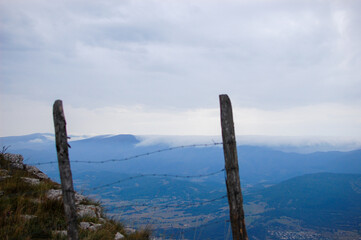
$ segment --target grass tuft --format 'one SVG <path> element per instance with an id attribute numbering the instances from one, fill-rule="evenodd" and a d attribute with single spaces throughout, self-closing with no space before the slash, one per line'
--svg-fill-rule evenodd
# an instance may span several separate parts
<path id="1" fill-rule="evenodd" d="M 12 168 L 8 161 L 4 159 L 3 153 L 0 153 L 0 169 L 7 170 L 2 172 L 0 180 L 0 239 L 8 240 L 13 239 L 55 239 L 62 240 L 68 238 L 60 234 L 56 234 L 55 231 L 62 231 L 66 230 L 66 223 L 63 204 L 62 200 L 56 200 L 48 199 L 45 195 L 48 190 L 53 189 L 59 189 L 59 184 L 51 181 L 42 179 L 38 185 L 34 185 L 27 183 L 22 179 L 23 177 L 36 178 L 36 176 L 24 170 Z M 79 235 L 80 239 L 99 240 L 113 240 L 116 233 L 119 232 L 125 236 L 124 240 L 144 240 L 150 238 L 151 232 L 148 228 L 131 234 L 126 234 L 124 227 L 121 223 L 104 217 L 106 220 L 90 217 L 78 218 L 78 222 L 90 222 L 103 225 L 95 231 L 79 229 Z M 90 205 L 94 205 L 102 207 L 100 203 L 87 198 L 80 204 Z M 10 177 L 4 178 L 7 173 Z"/>

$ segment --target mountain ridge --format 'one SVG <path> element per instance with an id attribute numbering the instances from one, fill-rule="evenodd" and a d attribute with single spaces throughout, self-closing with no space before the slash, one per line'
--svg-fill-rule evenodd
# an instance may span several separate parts
<path id="1" fill-rule="evenodd" d="M 320 226 L 316 229 L 302 224 L 304 220 L 312 222 L 312 210 L 305 210 L 305 216 L 300 215 L 295 209 L 307 207 L 305 199 L 299 196 L 287 195 L 293 189 L 304 189 L 304 184 L 287 187 L 293 182 L 314 176 L 323 177 L 350 173 L 361 174 L 361 149 L 348 152 L 318 152 L 305 154 L 284 152 L 266 147 L 241 145 L 237 148 L 239 157 L 240 175 L 244 193 L 245 209 L 252 209 L 247 217 L 250 234 L 259 239 L 279 239 L 283 236 L 289 236 L 281 239 L 292 239 L 296 236 L 300 239 L 330 239 L 328 236 L 321 238 L 317 231 L 327 233 L 331 232 L 324 226 Z M 193 175 L 218 171 L 224 168 L 222 146 L 210 147 L 193 147 L 177 149 L 135 158 L 130 161 L 117 161 L 101 164 L 76 163 L 77 160 L 88 161 L 100 161 L 110 159 L 122 159 L 170 147 L 164 144 L 146 145 L 141 145 L 136 137 L 132 135 L 121 135 L 113 136 L 105 135 L 86 140 L 79 140 L 71 141 L 70 158 L 76 188 L 80 189 L 87 184 L 91 186 L 117 181 L 123 178 L 131 178 L 136 175 L 150 173 L 184 175 Z M 100 199 L 104 199 L 110 205 L 117 202 L 127 204 L 127 201 L 140 200 L 141 202 L 162 203 L 166 205 L 167 201 L 181 205 L 193 201 L 192 194 L 197 190 L 196 198 L 200 201 L 207 201 L 225 194 L 224 176 L 220 174 L 211 178 L 202 179 L 201 185 L 190 182 L 174 181 L 166 178 L 162 179 L 147 178 L 144 187 L 141 181 L 133 180 L 127 181 L 125 185 L 111 185 L 111 188 L 94 192 Z M 218 221 L 216 214 L 207 219 L 202 220 L 189 216 L 189 214 L 206 214 L 209 210 L 226 217 L 225 202 L 217 201 L 215 206 L 207 205 L 194 209 L 173 209 L 178 219 L 192 219 L 196 225 L 210 221 L 216 229 Z M 55 147 L 50 138 L 43 146 L 41 142 L 33 143 L 42 146 L 39 150 L 20 148 L 20 152 L 26 153 L 25 158 L 32 157 L 40 162 L 53 160 L 53 164 L 43 165 L 47 171 L 53 170 L 52 178 L 58 176 Z M 167 212 L 157 215 L 150 206 L 148 211 L 143 214 L 131 215 L 144 217 L 149 220 L 156 216 L 162 219 L 167 216 Z M 359 222 L 352 213 L 360 211 L 357 205 L 356 210 L 338 209 L 355 222 Z M 313 198 L 322 200 L 319 205 L 331 206 L 337 203 L 337 198 L 333 196 L 334 201 L 330 203 L 323 201 L 321 196 L 313 194 Z M 324 222 L 323 215 L 328 216 L 330 209 L 320 209 L 318 221 Z M 195 229 L 189 228 L 189 237 L 192 238 Z M 326 181 L 323 185 L 326 190 L 332 190 Z M 137 209 L 130 206 L 126 213 L 130 213 Z M 268 225 L 273 228 L 272 232 L 264 231 Z M 175 187 L 170 188 L 172 183 L 182 188 L 178 191 Z M 329 217 L 336 227 L 338 223 L 336 219 Z M 354 231 L 348 236 L 359 236 Z M 323 192 L 314 188 L 311 192 Z M 223 235 L 218 235 L 216 239 L 222 239 Z M 272 192 L 279 192 L 272 198 Z M 108 171 L 106 179 L 102 175 Z M 256 196 L 263 196 L 263 201 Z M 130 197 L 123 199 L 122 195 Z M 221 233 L 225 229 L 218 229 Z M 318 179 L 313 179 L 316 184 Z M 358 183 L 354 187 L 358 189 Z M 339 191 L 347 189 L 343 187 Z M 358 199 L 358 195 L 352 197 Z M 163 226 L 169 226 L 168 222 Z M 214 191 L 214 195 L 209 194 Z M 301 179 L 297 178 L 302 175 Z"/>
<path id="2" fill-rule="evenodd" d="M 261 190 L 256 191 L 250 194 L 245 196 L 245 209 L 248 206 L 262 206 L 261 210 L 252 215 L 252 211 L 248 211 L 248 218 L 251 216 L 259 220 L 250 223 L 248 228 L 251 235 L 258 239 L 279 239 L 282 235 L 290 237 L 285 239 L 361 239 L 361 174 L 318 173 L 313 173 L 295 177 Z M 303 232 L 305 238 L 295 237 Z M 295 238 L 290 238 L 293 234 Z"/>
<path id="3" fill-rule="evenodd" d="M 125 134 L 123 135 L 103 135 L 79 140 L 75 139 L 69 142 L 71 146 L 70 153 L 70 159 L 74 172 L 86 170 L 113 171 L 119 171 L 132 174 L 147 173 L 198 174 L 208 171 L 212 172 L 224 168 L 222 146 L 196 147 L 187 147 L 180 149 L 176 149 L 169 145 L 157 143 L 153 145 L 142 145 L 140 140 L 134 135 Z M 273 184 L 295 176 L 309 173 L 322 172 L 355 173 L 361 173 L 361 150 L 355 150 L 347 152 L 334 151 L 330 152 L 298 153 L 283 152 L 269 147 L 241 145 L 237 147 L 239 159 L 241 181 L 247 184 L 255 184 L 263 182 Z M 40 139 L 39 135 L 28 135 L 24 138 L 32 142 L 27 145 L 21 137 L 17 137 L 18 145 L 13 138 L 0 138 L 0 143 L 4 146 L 11 145 L 10 150 L 23 154 L 28 164 L 35 164 L 45 162 L 56 162 L 55 144 L 49 135 L 43 136 L 43 142 L 33 140 Z M 55 166 L 51 164 L 38 166 L 53 178 L 57 178 L 58 174 Z M 86 161 L 99 162 L 110 159 L 114 159 L 112 163 L 102 164 L 81 164 L 76 161 Z M 127 158 L 144 153 L 144 156 L 127 161 L 117 161 L 121 159 Z M 145 154 L 168 148 L 173 149 L 155 154 Z"/>

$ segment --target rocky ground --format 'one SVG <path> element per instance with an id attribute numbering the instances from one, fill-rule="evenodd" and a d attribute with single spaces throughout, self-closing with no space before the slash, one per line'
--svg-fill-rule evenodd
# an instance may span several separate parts
<path id="1" fill-rule="evenodd" d="M 60 212 L 60 218 L 59 223 L 55 225 L 49 224 L 48 220 L 43 223 L 46 226 L 50 226 L 51 230 L 51 238 L 58 239 L 66 238 L 67 233 L 63 213 L 63 209 L 60 209 L 62 204 L 62 191 L 59 184 L 50 180 L 49 177 L 34 166 L 27 165 L 23 163 L 23 157 L 18 154 L 1 153 L 0 180 L 0 207 L 2 218 L 0 221 L 0 228 L 7 229 L 9 235 L 0 234 L 0 238 L 10 239 L 9 234 L 12 234 L 11 229 L 15 229 L 14 224 L 20 224 L 17 229 L 27 226 L 32 229 L 31 223 L 39 224 L 46 214 L 38 209 L 44 209 L 42 205 L 59 203 L 57 209 L 48 209 Z M 101 205 L 76 192 L 75 197 L 77 213 L 79 233 L 80 238 L 85 239 L 112 239 L 116 240 L 123 239 L 150 239 L 150 230 L 137 231 L 131 228 L 122 226 L 123 225 L 107 218 L 103 213 Z M 48 229 L 42 230 L 49 235 Z M 34 234 L 29 229 L 29 235 Z M 100 237 L 103 232 L 105 238 Z M 14 223 L 13 225 L 9 225 L 10 221 Z M 21 225 L 22 220 L 26 224 Z M 28 239 L 32 239 L 31 235 Z"/>

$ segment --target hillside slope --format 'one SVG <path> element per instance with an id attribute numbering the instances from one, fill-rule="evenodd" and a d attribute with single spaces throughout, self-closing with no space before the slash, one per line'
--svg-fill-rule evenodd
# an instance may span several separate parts
<path id="1" fill-rule="evenodd" d="M 23 164 L 23 159 L 21 155 L 9 154 L 0 153 L 0 239 L 66 239 L 66 227 L 60 185 L 52 181 L 43 173 L 35 167 Z M 137 231 L 125 227 L 120 223 L 106 218 L 99 203 L 93 201 L 80 194 L 76 193 L 77 212 L 79 225 L 79 239 L 150 239 L 150 230 Z"/>
<path id="2" fill-rule="evenodd" d="M 265 189 L 257 191 L 245 197 L 246 202 L 245 206 L 247 217 L 249 234 L 255 239 L 361 239 L 361 174 L 348 174 L 318 173 L 316 174 L 309 174 L 287 180 L 283 182 Z"/>

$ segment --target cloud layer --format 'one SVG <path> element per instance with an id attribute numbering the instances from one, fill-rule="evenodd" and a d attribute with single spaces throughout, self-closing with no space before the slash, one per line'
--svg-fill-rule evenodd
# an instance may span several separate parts
<path id="1" fill-rule="evenodd" d="M 118 110 L 127 112 L 124 123 L 131 126 L 129 132 L 138 133 L 148 128 L 152 129 L 143 133 L 172 134 L 181 134 L 189 131 L 180 130 L 171 123 L 179 121 L 194 133 L 212 135 L 216 133 L 218 94 L 228 93 L 243 122 L 241 133 L 252 134 L 300 135 L 314 133 L 318 135 L 354 135 L 361 134 L 359 117 L 361 104 L 361 28 L 360 1 L 288 1 L 278 0 L 234 1 L 230 0 L 184 1 L 139 0 L 90 2 L 81 0 L 71 1 L 18 0 L 8 1 L 2 0 L 0 7 L 0 38 L 1 110 L 7 109 L 4 98 L 15 108 L 21 108 L 16 103 L 39 104 L 32 107 L 37 120 L 47 126 L 40 110 L 60 97 L 70 108 L 77 109 L 75 122 L 82 122 L 80 115 L 90 116 L 88 121 L 103 121 L 101 129 L 93 132 L 125 131 L 121 128 L 115 127 L 111 118 L 119 119 Z M 1 135 L 5 135 L 6 129 L 16 129 L 15 115 L 0 117 L 10 125 L 0 129 Z M 85 134 L 89 131 L 82 123 L 74 131 Z M 199 118 L 210 123 L 195 124 Z M 136 116 L 144 119 L 144 123 L 133 120 Z"/>
<path id="2" fill-rule="evenodd" d="M 75 135 L 126 134 L 147 135 L 200 135 L 217 136 L 221 135 L 219 108 L 197 108 L 185 110 L 179 109 L 151 109 L 140 105 L 131 107 L 127 106 L 105 107 L 91 109 L 76 107 L 64 103 L 65 114 L 68 125 L 68 134 Z M 360 140 L 361 108 L 334 104 L 322 105 L 314 105 L 282 110 L 265 110 L 254 108 L 247 108 L 233 107 L 234 114 L 235 130 L 238 135 L 294 136 L 305 136 L 309 137 L 326 136 L 334 136 L 355 137 Z M 53 132 L 52 113 L 52 108 L 51 104 L 27 100 L 18 100 L 17 97 L 5 96 L 0 107 L 2 113 L 1 136 L 29 134 L 36 132 Z"/>

